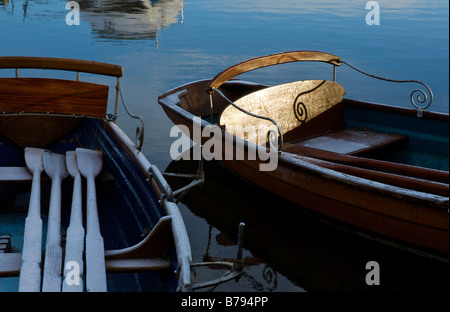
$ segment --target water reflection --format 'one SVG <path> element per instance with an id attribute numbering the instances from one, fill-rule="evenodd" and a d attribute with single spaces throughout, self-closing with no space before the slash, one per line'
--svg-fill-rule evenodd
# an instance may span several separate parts
<path id="1" fill-rule="evenodd" d="M 261 191 L 255 187 L 247 184 L 215 162 L 204 162 L 206 183 L 201 187 L 193 188 L 181 201 L 195 215 L 208 221 L 207 239 L 203 236 L 201 241 L 209 241 L 205 251 L 192 241 L 193 255 L 202 255 L 202 259 L 194 259 L 194 261 L 231 260 L 234 255 L 238 224 L 245 221 L 244 246 L 245 250 L 244 257 L 245 272 L 239 282 L 239 289 L 258 291 L 388 291 L 439 291 L 448 290 L 448 264 L 426 259 L 358 236 L 331 226 L 333 223 L 323 222 L 300 208 Z M 365 277 L 368 272 L 364 267 L 368 261 L 377 261 L 383 269 L 382 282 L 378 287 L 372 287 L 366 284 Z M 181 160 L 171 162 L 165 172 L 196 173 L 198 162 Z M 219 286 L 216 290 L 223 291 L 236 291 L 237 284 L 230 282 Z M 175 189 L 187 183 L 179 178 L 169 178 L 169 182 Z M 207 272 L 197 272 L 197 278 L 208 280 L 211 276 L 204 276 Z M 197 236 L 201 231 L 199 226 L 196 231 Z M 182 209 L 184 216 L 187 212 Z"/>
<path id="2" fill-rule="evenodd" d="M 423 80 L 432 88 L 435 96 L 431 109 L 448 113 L 448 2 L 439 0 L 379 0 L 381 11 L 381 26 L 366 26 L 366 1 L 316 0 L 198 0 L 186 2 L 179 0 L 79 0 L 81 12 L 81 26 L 67 26 L 65 22 L 67 0 L 0 0 L 0 23 L 4 26 L 0 35 L 0 53 L 6 55 L 31 55 L 80 58 L 123 65 L 126 77 L 123 81 L 124 94 L 131 110 L 145 119 L 147 131 L 143 151 L 150 161 L 164 170 L 170 162 L 169 150 L 174 138 L 168 137 L 172 124 L 157 103 L 157 98 L 162 92 L 189 81 L 211 77 L 230 65 L 260 55 L 300 49 L 332 52 L 365 71 L 390 78 Z M 439 266 L 360 241 L 352 236 L 341 234 L 302 215 L 296 215 L 275 200 L 268 200 L 264 192 L 248 192 L 247 184 L 239 184 L 237 179 L 224 179 L 224 170 L 207 170 L 208 180 L 203 188 L 195 190 L 183 199 L 181 207 L 193 249 L 193 256 L 197 262 L 209 257 L 228 259 L 234 257 L 236 248 L 227 241 L 224 234 L 236 235 L 239 222 L 246 221 L 246 273 L 238 283 L 231 282 L 220 286 L 216 290 L 237 291 L 367 290 L 448 290 L 448 266 Z M 353 76 L 344 68 L 339 68 L 337 80 L 348 89 L 348 97 L 409 107 L 409 91 L 377 83 L 358 75 Z M 332 77 L 328 66 L 321 72 L 316 72 L 316 66 L 299 65 L 250 72 L 244 79 L 272 84 L 294 81 L 308 77 Z M 370 260 L 377 260 L 382 268 L 382 287 L 368 289 L 364 281 L 365 265 Z M 134 120 L 127 119 L 125 112 L 119 112 L 119 125 L 133 139 L 136 126 Z M 161 45 L 157 52 L 146 40 L 159 40 Z M 170 31 L 157 32 L 170 27 Z M 205 245 L 211 235 L 210 245 Z"/>
<path id="3" fill-rule="evenodd" d="M 113 40 L 145 39 L 156 40 L 158 31 L 176 23 L 183 23 L 183 0 L 110 0 L 106 1 L 98 0 L 78 0 L 80 11 L 81 22 L 86 22 L 90 24 L 93 34 L 98 38 Z M 65 8 L 66 0 L 23 1 L 5 0 L 0 0 L 0 6 L 10 15 L 19 15 L 23 14 L 23 19 L 29 19 L 36 20 L 49 19 L 63 22 L 66 15 L 69 11 Z"/>
<path id="4" fill-rule="evenodd" d="M 91 24 L 92 30 L 99 38 L 112 39 L 157 39 L 157 32 L 162 29 L 172 24 L 183 22 L 183 0 L 111 0 L 107 1 L 97 0 L 78 0 L 81 11 L 81 19 Z"/>
<path id="5" fill-rule="evenodd" d="M 368 12 L 365 7 L 368 1 L 350 1 L 346 2 L 341 0 L 329 0 L 325 1 L 307 0 L 300 1 L 282 0 L 277 1 L 269 0 L 253 0 L 249 1 L 233 0 L 221 1 L 219 6 L 216 1 L 208 1 L 208 10 L 219 10 L 223 12 L 236 12 L 240 13 L 249 12 L 280 14 L 328 14 L 340 16 L 364 15 Z M 445 9 L 445 2 L 437 0 L 428 1 L 426 2 L 419 0 L 393 0 L 391 1 L 378 1 L 384 13 L 392 12 L 409 15 L 414 13 L 418 9 L 436 9 L 438 8 Z"/>

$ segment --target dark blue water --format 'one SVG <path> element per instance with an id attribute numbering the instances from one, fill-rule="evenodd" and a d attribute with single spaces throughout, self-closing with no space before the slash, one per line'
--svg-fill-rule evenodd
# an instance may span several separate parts
<path id="1" fill-rule="evenodd" d="M 189 168 L 191 164 L 173 164 L 168 152 L 174 139 L 168 136 L 172 125 L 157 102 L 157 97 L 165 91 L 189 81 L 210 78 L 228 66 L 256 56 L 290 50 L 319 50 L 335 54 L 351 64 L 371 74 L 394 79 L 411 79 L 424 81 L 433 90 L 434 100 L 429 110 L 449 113 L 449 5 L 445 0 L 378 1 L 380 25 L 368 25 L 365 18 L 372 11 L 366 8 L 367 1 L 229 0 L 159 0 L 86 0 L 78 1 L 80 8 L 80 24 L 70 26 L 66 24 L 67 9 L 65 0 L 0 0 L 0 55 L 48 56 L 86 59 L 123 65 L 125 72 L 121 84 L 130 109 L 145 119 L 146 130 L 143 150 L 151 162 L 164 169 L 171 166 L 179 166 L 178 170 Z M 219 286 L 216 290 L 253 291 L 353 290 L 422 290 L 448 287 L 448 283 L 438 279 L 440 267 L 432 269 L 429 263 L 341 234 L 306 217 L 292 214 L 285 204 L 245 185 L 213 165 L 207 173 L 207 185 L 186 197 L 181 206 L 192 243 L 195 262 L 205 257 L 232 258 L 235 254 L 234 238 L 239 220 L 245 219 L 249 226 L 245 255 L 248 266 L 247 273 L 238 281 Z M 347 89 L 347 97 L 408 107 L 411 90 L 419 86 L 382 82 L 367 78 L 343 66 L 337 70 L 337 80 Z M 323 78 L 332 79 L 330 67 L 302 64 L 291 64 L 248 73 L 242 78 L 271 84 L 304 79 Z M 365 263 L 377 259 L 386 273 L 379 288 L 368 287 L 365 282 Z M 133 138 L 137 124 L 121 108 L 118 124 Z M 0 76 L 12 75 L 13 71 L 1 71 Z"/>

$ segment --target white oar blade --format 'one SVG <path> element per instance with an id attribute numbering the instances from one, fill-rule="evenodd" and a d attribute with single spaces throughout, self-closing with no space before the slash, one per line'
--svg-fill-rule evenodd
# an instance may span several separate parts
<path id="1" fill-rule="evenodd" d="M 102 162 L 103 153 L 100 151 L 93 150 L 82 148 L 77 148 L 76 150 L 77 158 L 77 162 L 80 173 L 85 177 L 92 176 L 96 177 L 101 171 L 103 166 L 103 160 Z"/>
<path id="2" fill-rule="evenodd" d="M 43 155 L 45 150 L 31 147 L 26 147 L 25 150 L 25 161 L 28 168 L 31 173 L 38 171 L 41 172 L 44 170 L 43 163 Z"/>
<path id="3" fill-rule="evenodd" d="M 66 167 L 69 173 L 72 177 L 75 177 L 80 174 L 79 171 L 77 161 L 76 151 L 69 151 L 67 152 L 66 153 Z"/>
<path id="4" fill-rule="evenodd" d="M 68 173 L 66 168 L 66 164 L 65 155 L 54 153 L 50 151 L 45 151 L 43 155 L 43 160 L 44 168 L 46 173 L 52 180 L 59 179 L 63 180 L 68 177 Z"/>

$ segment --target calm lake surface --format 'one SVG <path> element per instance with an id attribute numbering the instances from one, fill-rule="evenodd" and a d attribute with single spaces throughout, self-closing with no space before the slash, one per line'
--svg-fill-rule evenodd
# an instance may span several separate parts
<path id="1" fill-rule="evenodd" d="M 195 163 L 171 161 L 169 153 L 171 143 L 177 140 L 169 135 L 172 124 L 157 102 L 157 97 L 167 90 L 190 81 L 209 78 L 231 65 L 256 56 L 292 50 L 319 50 L 335 54 L 354 66 L 375 75 L 388 78 L 421 80 L 431 87 L 435 97 L 429 110 L 449 113 L 449 3 L 441 0 L 378 1 L 380 25 L 367 25 L 366 19 L 372 8 L 366 9 L 367 1 L 307 0 L 189 0 L 79 0 L 80 24 L 71 26 L 66 23 L 66 16 L 71 13 L 64 0 L 0 0 L 0 55 L 23 56 L 41 56 L 75 58 L 118 64 L 125 68 L 121 84 L 129 109 L 145 120 L 145 139 L 143 150 L 148 159 L 163 171 L 186 172 L 196 171 Z M 248 269 L 240 279 L 218 286 L 214 291 L 276 291 L 280 292 L 327 291 L 362 291 L 449 290 L 448 264 L 440 264 L 385 247 L 337 230 L 302 213 L 293 213 L 288 204 L 246 184 L 214 163 L 207 163 L 206 168 L 206 182 L 204 186 L 189 193 L 180 204 L 192 244 L 194 261 L 199 262 L 205 259 L 232 259 L 236 254 L 235 242 L 239 222 L 246 222 L 244 259 Z M 411 90 L 419 86 L 376 81 L 343 66 L 337 70 L 337 79 L 347 91 L 347 97 L 408 107 Z M 241 78 L 259 82 L 273 84 L 296 80 L 322 78 L 331 79 L 331 68 L 301 64 L 289 64 L 248 73 Z M 380 264 L 380 286 L 368 286 L 365 281 L 368 271 L 365 267 L 370 260 Z M 132 139 L 137 123 L 121 110 L 118 123 Z M 221 275 L 218 270 L 198 271 L 199 280 Z M 14 75 L 13 71 L 0 71 L 0 77 Z M 173 180 L 172 184 L 177 187 L 180 181 Z"/>

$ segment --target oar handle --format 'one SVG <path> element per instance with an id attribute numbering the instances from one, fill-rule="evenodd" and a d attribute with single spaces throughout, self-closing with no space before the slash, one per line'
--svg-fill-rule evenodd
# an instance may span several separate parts
<path id="1" fill-rule="evenodd" d="M 39 219 L 41 219 L 41 210 L 40 205 L 41 187 L 40 182 L 41 176 L 41 172 L 36 172 L 38 173 L 33 174 L 31 191 L 30 198 L 29 208 L 27 218 L 29 217 Z"/>
<path id="2" fill-rule="evenodd" d="M 41 171 L 38 171 L 33 174 L 32 185 L 28 214 L 25 221 L 24 240 L 22 254 L 22 263 L 19 282 L 19 291 L 24 292 L 39 292 L 41 284 L 41 270 L 42 240 L 42 222 L 40 214 L 40 195 L 41 191 L 40 184 Z"/>
<path id="3" fill-rule="evenodd" d="M 100 292 L 104 292 L 107 290 L 106 281 L 106 271 L 104 251 L 104 243 L 101 234 L 97 208 L 97 204 L 95 182 L 95 177 L 92 175 L 87 176 L 87 221 L 86 244 L 86 285 L 87 291 Z"/>
<path id="4" fill-rule="evenodd" d="M 96 192 L 95 179 L 92 175 L 87 178 L 87 232 L 96 232 L 100 233 L 100 226 L 98 217 Z"/>
<path id="5" fill-rule="evenodd" d="M 60 177 L 55 177 L 52 181 L 48 221 L 44 269 L 44 273 L 42 290 L 46 292 L 57 292 L 61 291 L 61 268 L 62 262 L 61 231 L 61 185 L 62 181 Z"/>
<path id="6" fill-rule="evenodd" d="M 63 292 L 79 292 L 83 291 L 83 277 L 84 265 L 83 261 L 84 243 L 85 231 L 82 222 L 82 186 L 80 173 L 74 176 L 74 182 L 71 211 L 70 224 L 67 230 L 66 251 L 64 266 Z"/>

